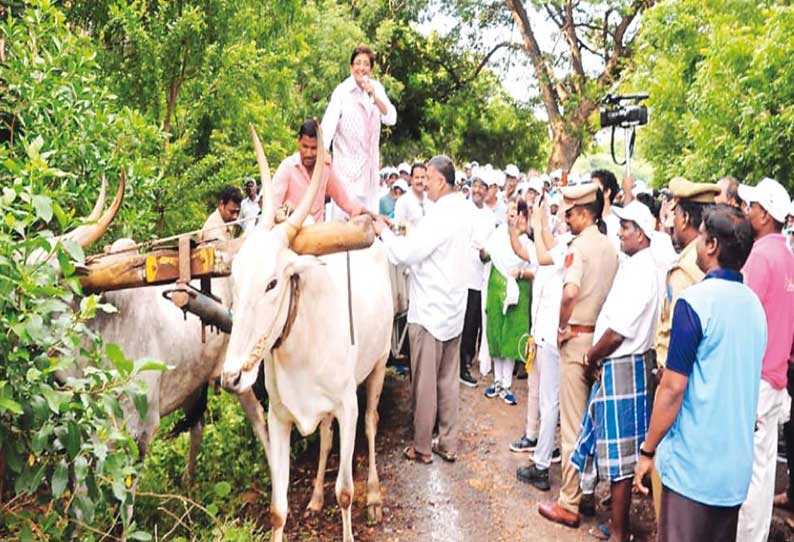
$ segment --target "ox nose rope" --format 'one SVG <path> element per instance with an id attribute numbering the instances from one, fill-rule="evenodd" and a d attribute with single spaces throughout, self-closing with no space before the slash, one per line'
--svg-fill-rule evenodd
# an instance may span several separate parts
<path id="1" fill-rule="evenodd" d="M 290 279 L 289 301 L 288 314 L 286 322 L 279 337 L 274 343 L 273 348 L 278 347 L 284 339 L 288 336 L 297 314 L 297 304 L 300 296 L 299 279 L 298 275 L 293 275 Z M 272 334 L 275 323 L 275 318 L 270 329 L 260 337 L 241 369 L 242 373 L 250 370 L 260 361 L 264 354 L 268 339 Z M 279 307 L 279 311 L 283 304 L 284 298 L 282 297 Z"/>

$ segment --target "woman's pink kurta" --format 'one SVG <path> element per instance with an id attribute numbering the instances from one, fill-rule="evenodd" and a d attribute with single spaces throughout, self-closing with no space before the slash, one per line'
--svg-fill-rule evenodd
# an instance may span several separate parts
<path id="1" fill-rule="evenodd" d="M 369 96 L 361 90 L 352 76 L 339 85 L 333 93 L 322 122 L 326 148 L 333 142 L 334 171 L 350 195 L 356 198 L 368 209 L 373 212 L 378 212 L 378 172 L 380 168 L 379 145 L 381 123 L 393 126 L 396 122 L 396 110 L 389 100 L 382 86 L 376 81 L 371 81 L 376 93 L 380 100 L 387 105 L 387 114 L 382 114 Z"/>

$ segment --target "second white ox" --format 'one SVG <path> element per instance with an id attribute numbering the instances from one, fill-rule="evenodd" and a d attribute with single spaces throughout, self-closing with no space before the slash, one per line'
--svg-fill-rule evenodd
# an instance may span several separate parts
<path id="1" fill-rule="evenodd" d="M 268 171 L 261 145 L 252 127 L 252 133 L 265 195 L 263 216 L 256 228 L 246 237 L 232 264 L 234 323 L 223 369 L 222 384 L 228 390 L 239 394 L 249 390 L 255 381 L 260 363 L 265 362 L 265 381 L 269 399 L 267 419 L 269 434 L 269 460 L 272 483 L 271 515 L 273 541 L 281 542 L 288 509 L 287 497 L 290 461 L 290 432 L 294 424 L 303 435 L 311 434 L 322 423 L 320 462 L 309 509 L 317 511 L 322 507 L 325 460 L 331 445 L 331 422 L 336 417 L 340 430 L 340 463 L 335 492 L 342 513 L 344 542 L 352 541 L 351 509 L 354 491 L 352 465 L 358 411 L 356 385 L 367 380 L 367 400 L 365 422 L 369 451 L 367 507 L 372 520 L 380 520 L 382 513 L 380 489 L 375 461 L 375 438 L 378 419 L 377 408 L 382 388 L 390 345 L 393 310 L 387 257 L 379 241 L 369 248 L 348 253 L 339 253 L 319 258 L 299 255 L 290 250 L 290 243 L 304 222 L 318 189 L 324 164 L 324 151 L 320 146 L 311 182 L 301 202 L 286 222 L 274 226 L 275 210 Z"/>

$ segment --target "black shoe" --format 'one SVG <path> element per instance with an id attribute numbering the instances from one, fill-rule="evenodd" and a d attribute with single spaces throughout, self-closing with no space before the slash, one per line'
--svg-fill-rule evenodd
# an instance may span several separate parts
<path id="1" fill-rule="evenodd" d="M 526 370 L 525 365 L 524 363 L 517 363 L 517 371 L 516 378 L 520 380 L 524 380 L 528 378 L 528 374 Z"/>
<path id="2" fill-rule="evenodd" d="M 550 489 L 549 474 L 548 469 L 541 469 L 532 463 L 531 465 L 517 469 L 516 474 L 518 480 L 529 484 L 542 491 L 549 491 Z"/>
<path id="3" fill-rule="evenodd" d="M 586 516 L 592 517 L 596 515 L 596 510 L 595 499 L 593 494 L 584 494 L 580 502 L 579 507 L 579 511 L 581 515 Z"/>
<path id="4" fill-rule="evenodd" d="M 477 382 L 475 378 L 471 374 L 468 368 L 462 368 L 460 374 L 459 379 L 461 384 L 465 385 L 469 387 L 476 388 Z"/>
<path id="5" fill-rule="evenodd" d="M 559 448 L 555 448 L 553 451 L 551 459 L 551 463 L 561 463 L 562 459 L 561 454 L 561 452 Z"/>

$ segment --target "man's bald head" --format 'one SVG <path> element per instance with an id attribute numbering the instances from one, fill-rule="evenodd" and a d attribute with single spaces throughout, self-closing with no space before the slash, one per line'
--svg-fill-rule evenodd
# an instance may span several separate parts
<path id="1" fill-rule="evenodd" d="M 736 178 L 729 176 L 724 176 L 718 181 L 717 185 L 720 187 L 721 193 L 715 197 L 715 204 L 724 204 L 739 207 L 738 190 L 739 184 Z"/>

